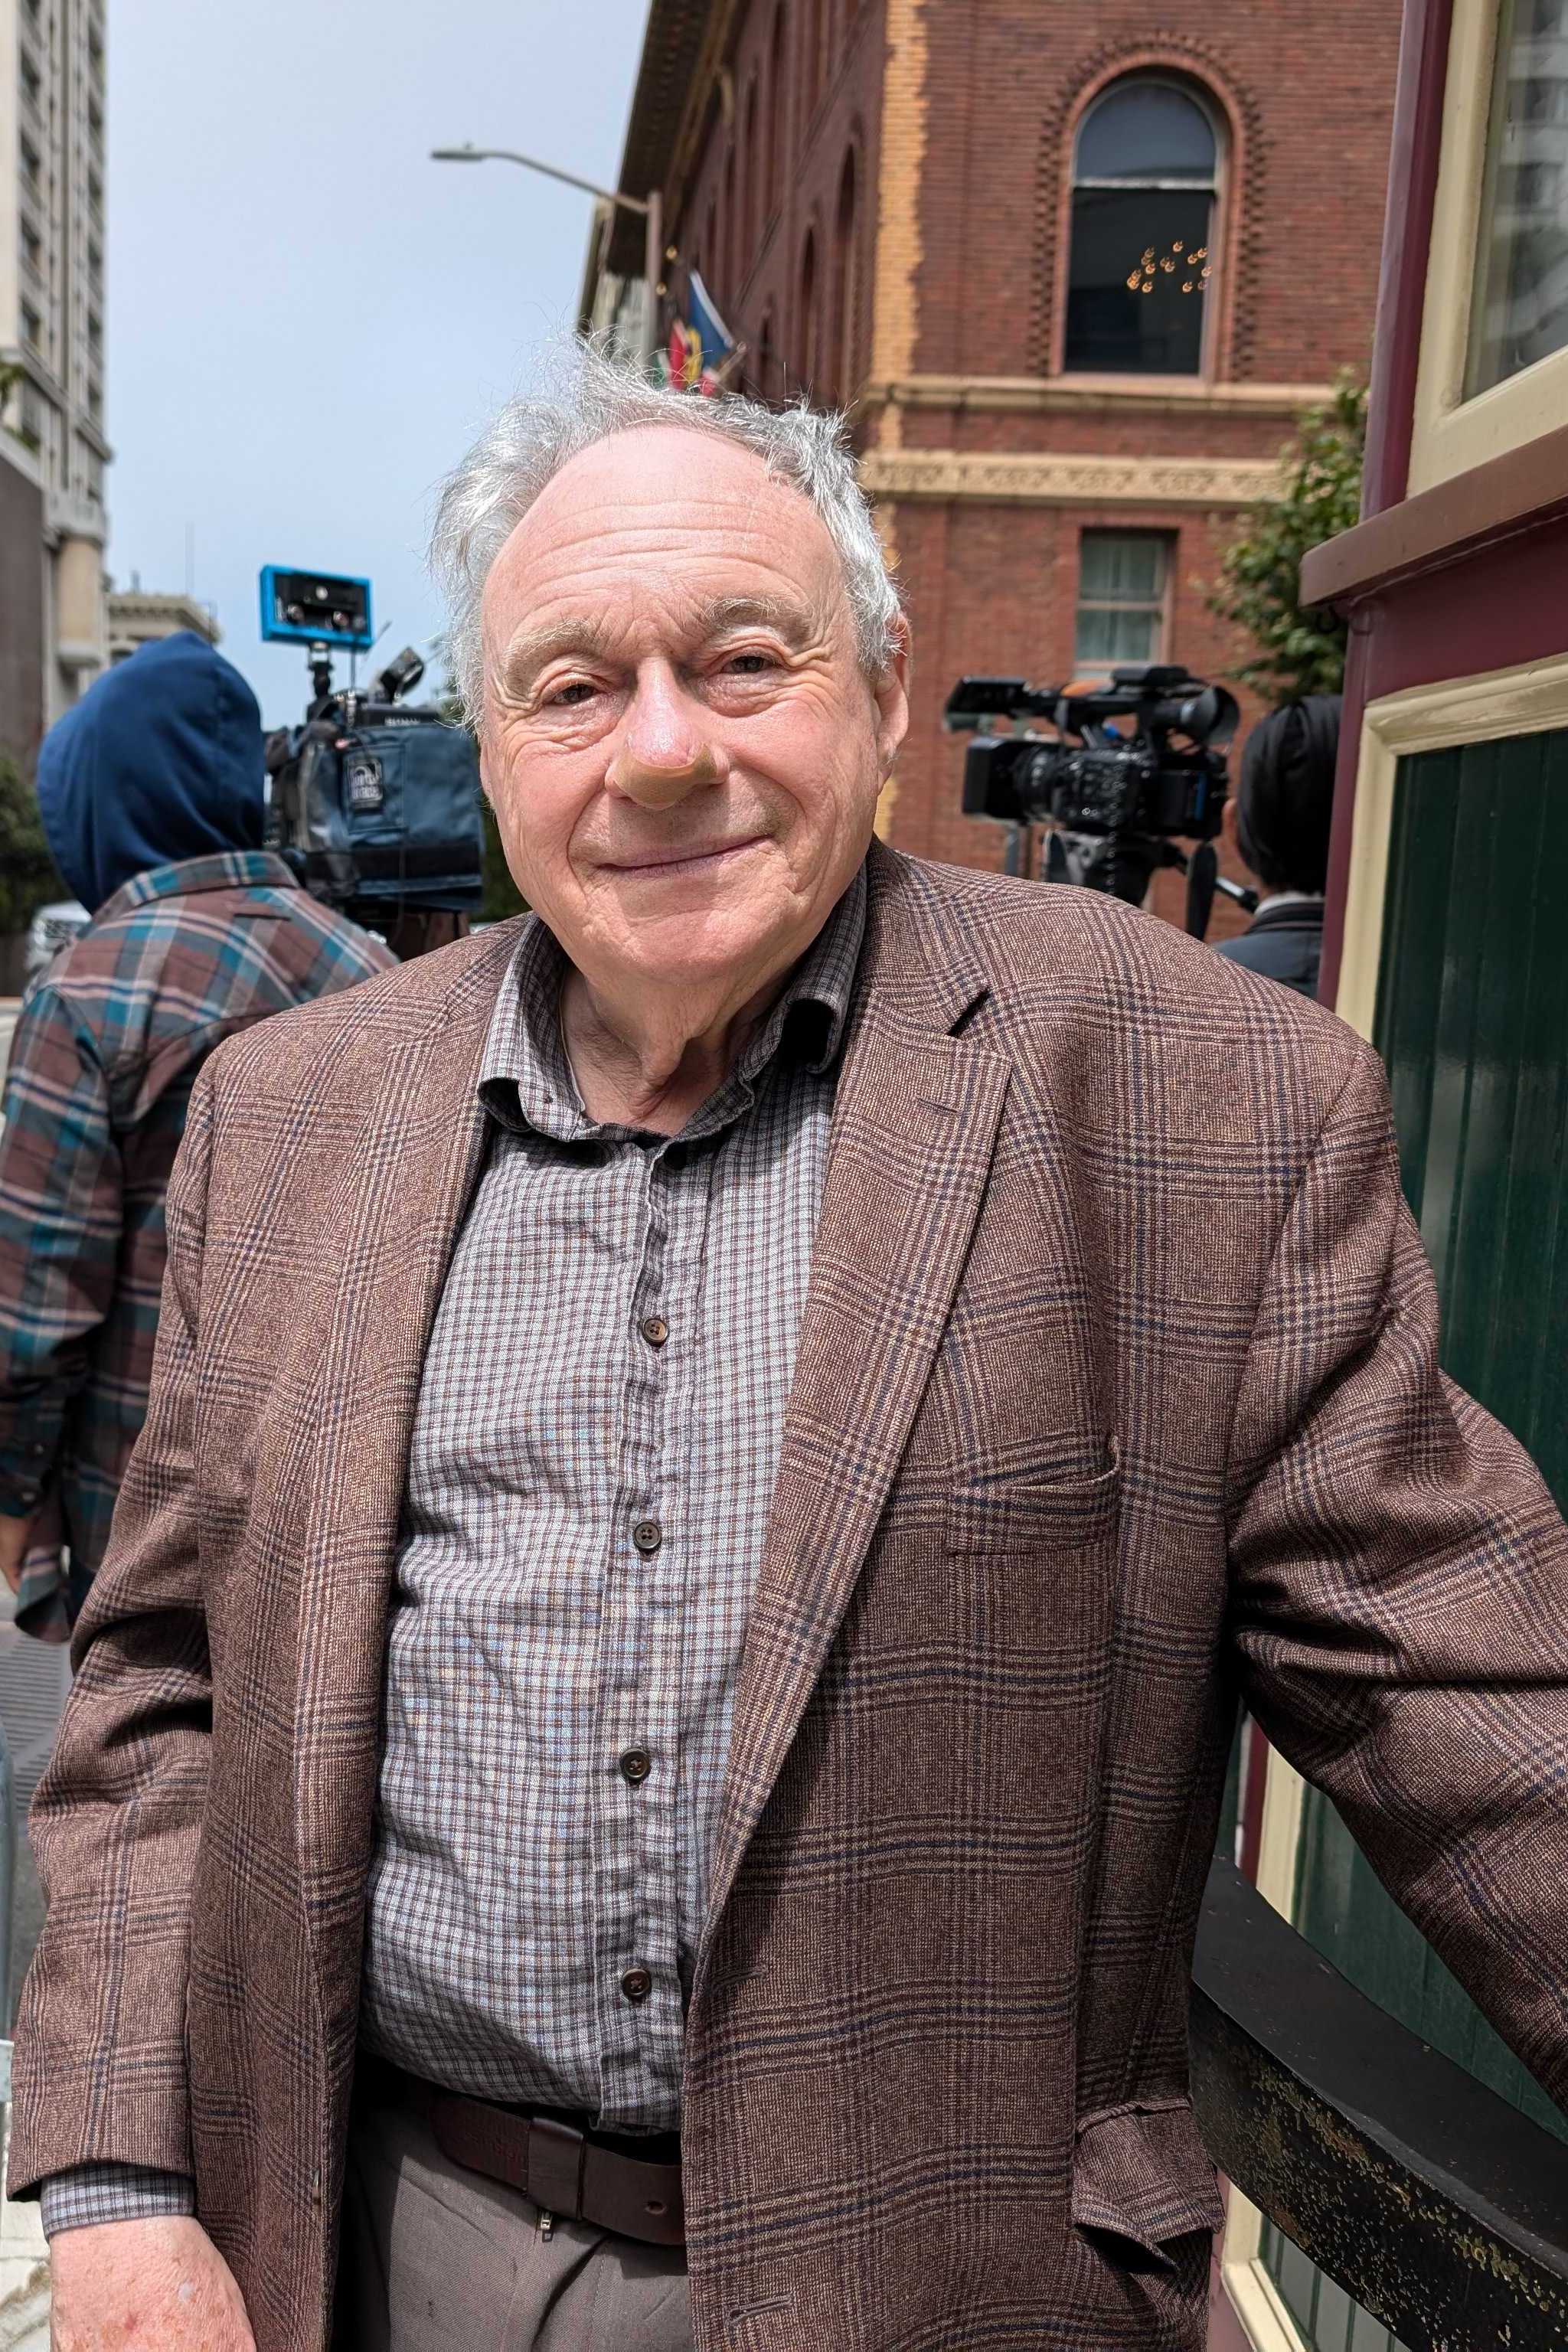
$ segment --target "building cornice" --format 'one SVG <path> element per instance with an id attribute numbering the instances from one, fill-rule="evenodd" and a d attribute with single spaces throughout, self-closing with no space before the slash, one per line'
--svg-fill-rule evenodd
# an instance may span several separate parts
<path id="1" fill-rule="evenodd" d="M 1282 484 L 1279 466 L 1268 460 L 1147 457 L 1131 458 L 1072 455 L 1001 455 L 938 449 L 869 449 L 860 460 L 860 482 L 868 495 L 888 499 L 1092 506 L 1117 504 L 1141 507 L 1242 508 L 1277 493 Z"/>
<path id="2" fill-rule="evenodd" d="M 858 398 L 862 408 L 891 406 L 916 409 L 1037 414 L 1094 413 L 1278 416 L 1286 422 L 1331 398 L 1332 387 L 1326 384 L 1220 383 L 1177 378 L 999 377 L 921 374 L 865 383 Z"/>

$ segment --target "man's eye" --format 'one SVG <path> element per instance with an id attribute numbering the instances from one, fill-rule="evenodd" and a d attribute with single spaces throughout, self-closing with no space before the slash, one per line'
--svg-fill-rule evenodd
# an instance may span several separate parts
<path id="1" fill-rule="evenodd" d="M 750 652 L 731 656 L 725 663 L 726 673 L 733 675 L 754 676 L 763 675 L 774 667 L 772 657 L 762 652 Z"/>
<path id="2" fill-rule="evenodd" d="M 589 681 L 579 680 L 571 682 L 553 692 L 548 698 L 552 707 L 573 707 L 591 697 L 595 689 Z"/>

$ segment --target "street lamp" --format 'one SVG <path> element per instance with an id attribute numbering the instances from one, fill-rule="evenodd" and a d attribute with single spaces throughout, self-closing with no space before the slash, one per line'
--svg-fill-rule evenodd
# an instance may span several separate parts
<path id="1" fill-rule="evenodd" d="M 527 168 L 588 194 L 610 205 L 643 216 L 646 230 L 645 269 L 647 278 L 649 352 L 657 341 L 657 288 L 661 272 L 663 238 L 660 192 L 653 190 L 646 200 L 605 189 L 580 176 L 515 151 L 481 149 L 468 142 L 461 145 L 430 150 L 431 160 L 450 163 L 478 163 L 491 160 L 504 161 Z"/>

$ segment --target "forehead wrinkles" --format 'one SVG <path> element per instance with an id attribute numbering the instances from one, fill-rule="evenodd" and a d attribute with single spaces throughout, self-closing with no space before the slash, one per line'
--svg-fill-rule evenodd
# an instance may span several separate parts
<path id="1" fill-rule="evenodd" d="M 558 618 L 617 640 L 657 618 L 689 623 L 721 597 L 739 595 L 807 608 L 822 632 L 830 629 L 837 606 L 847 604 L 837 551 L 808 501 L 761 473 L 756 482 L 685 499 L 674 514 L 668 495 L 649 494 L 642 515 L 602 489 L 584 502 L 539 504 L 522 518 L 488 581 L 484 602 L 492 644 L 505 645 Z M 759 511 L 781 489 L 802 511 L 800 530 L 787 508 L 778 520 Z"/>

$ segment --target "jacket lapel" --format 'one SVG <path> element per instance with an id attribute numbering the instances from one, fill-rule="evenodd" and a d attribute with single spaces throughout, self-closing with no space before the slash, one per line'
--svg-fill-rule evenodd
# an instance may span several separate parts
<path id="1" fill-rule="evenodd" d="M 500 926 L 459 972 L 449 995 L 387 1049 L 384 1030 L 364 1079 L 372 1094 L 333 1238 L 342 1265 L 331 1329 L 323 1349 L 301 1594 L 296 1703 L 297 1829 L 313 1956 L 334 2063 L 347 2061 L 357 2000 L 363 1876 L 370 1854 L 377 1774 L 387 1601 L 399 1534 L 408 1453 L 426 1341 L 484 1146 L 484 1121 L 475 1091 L 482 1046 L 520 926 Z"/>
<path id="2" fill-rule="evenodd" d="M 944 913 L 913 866 L 877 849 L 863 974 L 834 1113 L 829 1162 L 758 1591 L 749 1623 L 714 1853 L 707 1949 L 744 1850 L 778 1775 L 856 1584 L 933 1361 L 981 1204 L 1011 1068 L 1005 1058 L 948 1032 L 986 990 L 966 936 L 942 936 Z"/>

